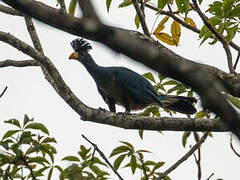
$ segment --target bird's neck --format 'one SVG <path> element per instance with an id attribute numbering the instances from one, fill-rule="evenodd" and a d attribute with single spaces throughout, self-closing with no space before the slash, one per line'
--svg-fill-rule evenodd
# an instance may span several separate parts
<path id="1" fill-rule="evenodd" d="M 87 70 L 93 77 L 97 77 L 97 75 L 99 71 L 99 70 L 101 67 L 95 63 L 95 62 L 89 54 L 88 54 L 86 61 L 82 62 L 82 63 Z"/>

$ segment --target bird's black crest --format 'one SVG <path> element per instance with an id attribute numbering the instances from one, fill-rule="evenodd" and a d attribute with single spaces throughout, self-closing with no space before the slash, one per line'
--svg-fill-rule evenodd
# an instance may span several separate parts
<path id="1" fill-rule="evenodd" d="M 82 38 L 80 40 L 79 38 L 74 40 L 71 42 L 71 45 L 75 52 L 79 52 L 80 53 L 84 51 L 87 52 L 91 49 L 92 49 L 92 46 L 87 41 Z"/>

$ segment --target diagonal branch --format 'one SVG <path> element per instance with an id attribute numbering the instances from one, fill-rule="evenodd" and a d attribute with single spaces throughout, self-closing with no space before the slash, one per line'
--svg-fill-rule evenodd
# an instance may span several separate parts
<path id="1" fill-rule="evenodd" d="M 16 67 L 22 67 L 35 66 L 39 66 L 39 63 L 37 61 L 33 60 L 23 60 L 19 61 L 13 60 L 3 60 L 5 61 L 0 61 L 0 68 L 3 67 L 7 67 L 11 66 Z"/>
<path id="2" fill-rule="evenodd" d="M 164 178 L 166 176 L 171 172 L 176 169 L 176 168 L 186 160 L 196 151 L 207 138 L 208 134 L 208 132 L 206 132 L 201 138 L 187 153 L 180 159 L 169 168 L 163 173 L 158 177 L 158 180 L 160 180 Z"/>
<path id="3" fill-rule="evenodd" d="M 8 87 L 6 86 L 3 91 L 0 95 L 0 98 L 3 96 L 6 91 Z"/>
<path id="4" fill-rule="evenodd" d="M 90 143 L 94 148 L 94 150 L 96 150 L 101 156 L 108 165 L 118 177 L 120 180 L 124 180 L 123 179 L 119 173 L 117 172 L 109 161 L 104 154 L 98 147 L 98 146 L 90 141 L 86 136 L 82 135 L 82 137 Z"/>
<path id="5" fill-rule="evenodd" d="M 217 32 L 213 26 L 209 23 L 206 17 L 202 12 L 199 7 L 196 0 L 192 0 L 193 3 L 197 12 L 201 18 L 203 22 L 207 27 L 216 37 L 222 44 L 227 56 L 228 66 L 230 73 L 235 73 L 235 71 L 233 67 L 232 60 L 232 55 L 228 44 L 224 37 L 224 36 Z"/>
<path id="6" fill-rule="evenodd" d="M 144 34 L 145 34 L 150 37 L 150 33 L 149 31 L 145 20 L 144 13 L 140 7 L 137 0 L 132 0 L 134 6 L 140 21 Z"/>
<path id="7" fill-rule="evenodd" d="M 32 40 L 34 46 L 36 50 L 37 50 L 41 53 L 44 54 L 43 49 L 42 47 L 39 39 L 35 28 L 32 21 L 31 17 L 27 15 L 24 15 L 24 17 L 27 28 L 28 31 Z"/>

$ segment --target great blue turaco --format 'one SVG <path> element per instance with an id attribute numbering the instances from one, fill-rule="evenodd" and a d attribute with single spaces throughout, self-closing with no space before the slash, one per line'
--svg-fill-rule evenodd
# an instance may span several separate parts
<path id="1" fill-rule="evenodd" d="M 163 108 L 185 114 L 194 114 L 196 110 L 193 104 L 197 102 L 196 98 L 190 97 L 179 96 L 171 95 L 158 95 L 152 85 L 149 81 L 139 74 L 127 68 L 123 67 L 104 67 L 97 65 L 91 56 L 88 51 L 93 48 L 88 42 L 81 38 L 80 40 L 79 38 L 72 41 L 71 45 L 74 51 L 70 56 L 69 59 L 75 59 L 82 63 L 87 70 L 93 78 L 97 86 L 98 91 L 104 100 L 108 105 L 111 112 L 116 112 L 115 104 L 122 105 L 125 109 L 125 113 L 130 113 L 133 109 L 134 111 L 143 109 L 150 105 L 157 105 Z"/>

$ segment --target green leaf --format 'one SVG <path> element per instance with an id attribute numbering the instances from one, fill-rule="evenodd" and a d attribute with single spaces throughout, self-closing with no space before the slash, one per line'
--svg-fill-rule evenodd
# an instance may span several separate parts
<path id="1" fill-rule="evenodd" d="M 184 148 L 185 148 L 187 141 L 187 140 L 191 133 L 191 131 L 186 131 L 183 133 L 182 140 L 182 144 Z"/>
<path id="2" fill-rule="evenodd" d="M 47 159 L 44 158 L 40 156 L 35 156 L 37 157 L 29 157 L 27 160 L 28 163 L 37 163 L 42 165 L 46 165 L 44 163 L 50 164 Z"/>
<path id="3" fill-rule="evenodd" d="M 229 17 L 240 17 L 240 2 L 237 6 L 236 4 L 236 7 L 235 7 L 231 10 L 230 11 L 228 14 Z"/>
<path id="4" fill-rule="evenodd" d="M 223 3 L 219 1 L 215 1 L 212 5 L 211 3 L 209 10 L 208 8 L 208 11 L 213 14 L 221 17 L 223 14 L 223 9 L 222 5 Z"/>
<path id="5" fill-rule="evenodd" d="M 106 164 L 97 157 L 93 157 L 91 160 L 91 164 L 97 164 L 104 165 L 104 166 L 108 167 L 107 164 Z"/>
<path id="6" fill-rule="evenodd" d="M 227 94 L 227 98 L 234 106 L 235 107 L 238 109 L 240 109 L 240 102 L 239 98 L 232 96 L 229 94 Z"/>
<path id="7" fill-rule="evenodd" d="M 110 7 L 112 0 L 106 0 L 107 13 L 108 12 L 109 12 Z"/>
<path id="8" fill-rule="evenodd" d="M 69 14 L 73 16 L 75 12 L 77 3 L 77 0 L 71 0 L 69 7 Z"/>
<path id="9" fill-rule="evenodd" d="M 201 45 L 209 38 L 214 34 L 208 29 L 207 33 L 205 34 L 203 39 L 201 43 L 199 44 Z"/>
<path id="10" fill-rule="evenodd" d="M 54 138 L 47 137 L 41 142 L 44 143 L 57 143 L 56 139 Z"/>
<path id="11" fill-rule="evenodd" d="M 53 171 L 53 169 L 52 167 L 49 171 L 47 179 L 50 180 L 51 180 L 52 175 Z"/>
<path id="12" fill-rule="evenodd" d="M 169 0 L 158 0 L 158 7 L 159 9 L 163 9 L 166 5 L 168 1 Z"/>
<path id="13" fill-rule="evenodd" d="M 188 13 L 189 7 L 189 0 L 176 0 L 176 2 L 178 9 L 180 13 Z"/>
<path id="14" fill-rule="evenodd" d="M 229 43 L 234 37 L 235 36 L 238 29 L 238 27 L 236 26 L 232 26 L 234 27 L 228 28 L 226 29 L 227 33 L 227 34 L 226 38 Z"/>
<path id="15" fill-rule="evenodd" d="M 89 156 L 90 155 L 88 155 L 91 149 L 91 148 L 88 149 L 83 145 L 80 146 L 80 151 L 78 153 L 81 157 L 83 160 L 87 160 Z"/>
<path id="16" fill-rule="evenodd" d="M 140 25 L 140 20 L 138 15 L 137 13 L 134 20 L 135 22 L 136 28 L 138 29 Z"/>
<path id="17" fill-rule="evenodd" d="M 137 167 L 137 163 L 135 155 L 132 155 L 131 157 L 130 164 L 133 175 L 134 174 Z"/>
<path id="18" fill-rule="evenodd" d="M 53 167 L 59 170 L 59 172 L 63 172 L 63 170 L 60 166 L 56 165 Z"/>
<path id="19" fill-rule="evenodd" d="M 196 119 L 201 118 L 207 117 L 205 116 L 207 115 L 204 111 L 200 111 L 196 113 L 195 116 Z"/>
<path id="20" fill-rule="evenodd" d="M 80 162 L 80 159 L 78 157 L 74 156 L 67 156 L 65 157 L 61 160 L 66 161 L 75 161 Z"/>
<path id="21" fill-rule="evenodd" d="M 33 119 L 29 119 L 29 116 L 28 118 L 27 114 L 24 115 L 24 119 L 23 126 L 24 126 L 28 123 L 32 121 L 33 121 Z"/>
<path id="22" fill-rule="evenodd" d="M 3 122 L 14 125 L 20 128 L 21 128 L 19 121 L 15 119 L 9 119 L 11 120 L 7 120 Z"/>
<path id="23" fill-rule="evenodd" d="M 128 142 L 123 141 L 119 141 L 122 143 L 126 145 L 132 150 L 134 150 L 134 149 L 133 145 Z"/>
<path id="24" fill-rule="evenodd" d="M 132 0 L 125 0 L 117 7 L 120 8 L 126 7 L 132 4 Z"/>
<path id="25" fill-rule="evenodd" d="M 110 157 L 111 157 L 124 152 L 128 152 L 132 150 L 127 146 L 119 146 L 114 149 L 112 151 L 110 155 Z"/>
<path id="26" fill-rule="evenodd" d="M 144 130 L 140 129 L 139 131 L 138 129 L 138 133 L 141 139 L 143 139 L 143 134 Z"/>
<path id="27" fill-rule="evenodd" d="M 163 85 L 177 85 L 182 84 L 174 80 L 170 80 L 165 82 L 164 81 Z"/>
<path id="28" fill-rule="evenodd" d="M 21 130 L 10 130 L 8 131 L 4 134 L 2 139 L 4 140 L 5 139 L 12 136 L 13 135 L 20 131 Z"/>
<path id="29" fill-rule="evenodd" d="M 159 162 L 155 164 L 153 169 L 155 170 L 161 167 L 166 163 L 164 162 Z"/>
<path id="30" fill-rule="evenodd" d="M 118 169 L 120 166 L 122 162 L 126 156 L 126 154 L 123 154 L 121 155 L 115 159 L 114 164 L 113 165 L 115 170 L 119 170 Z"/>
<path id="31" fill-rule="evenodd" d="M 146 78 L 155 83 L 156 83 L 155 79 L 152 73 L 150 72 L 146 73 L 145 72 L 142 76 Z"/>
<path id="32" fill-rule="evenodd" d="M 158 74 L 158 77 L 160 81 L 161 83 L 166 77 L 160 74 Z"/>
<path id="33" fill-rule="evenodd" d="M 151 166 L 149 165 L 154 166 L 156 163 L 153 161 L 147 160 L 149 161 L 145 161 L 144 164 L 146 166 Z"/>
<path id="34" fill-rule="evenodd" d="M 49 135 L 49 132 L 47 128 L 41 123 L 32 123 L 30 124 L 29 124 L 24 128 L 28 129 L 32 129 L 39 130 L 48 135 Z"/>

